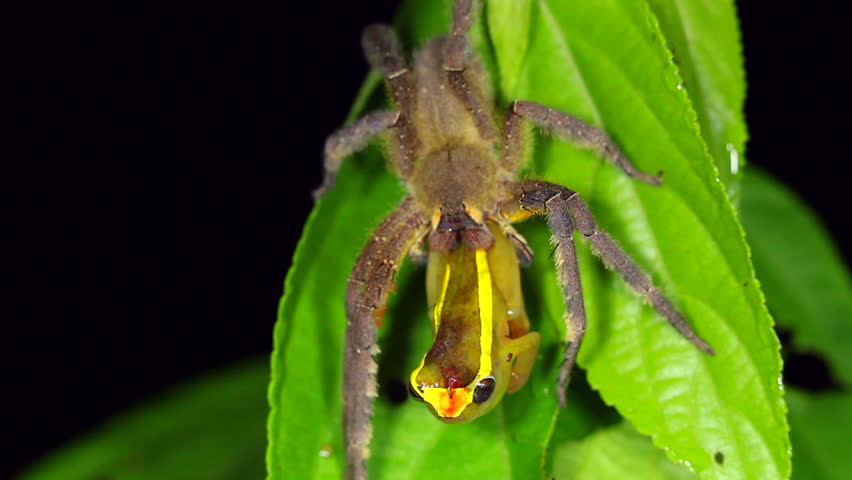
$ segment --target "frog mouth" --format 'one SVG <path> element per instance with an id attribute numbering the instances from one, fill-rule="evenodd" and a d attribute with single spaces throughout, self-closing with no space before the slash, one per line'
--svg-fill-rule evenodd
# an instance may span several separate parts
<path id="1" fill-rule="evenodd" d="M 472 394 L 467 388 L 428 388 L 423 391 L 423 398 L 432 406 L 439 417 L 446 418 L 457 418 L 472 401 Z"/>

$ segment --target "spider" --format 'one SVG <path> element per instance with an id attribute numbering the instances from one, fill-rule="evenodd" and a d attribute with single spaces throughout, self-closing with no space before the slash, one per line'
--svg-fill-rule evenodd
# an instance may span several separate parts
<path id="1" fill-rule="evenodd" d="M 556 392 L 561 408 L 566 404 L 565 390 L 587 326 L 573 234 L 577 230 L 606 265 L 615 271 L 684 337 L 708 355 L 715 351 L 692 330 L 682 315 L 617 244 L 598 227 L 591 212 L 575 191 L 544 181 L 517 179 L 517 172 L 522 165 L 525 122 L 592 149 L 638 181 L 659 187 L 661 178 L 639 171 L 603 131 L 567 114 L 530 101 L 517 100 L 509 108 L 500 131 L 497 125 L 497 110 L 488 91 L 486 74 L 467 38 L 473 15 L 473 0 L 455 0 L 450 33 L 427 43 L 416 55 L 410 70 L 392 28 L 377 23 L 366 28 L 361 39 L 369 64 L 382 73 L 396 109 L 369 113 L 331 135 L 325 143 L 325 177 L 316 197 L 332 188 L 342 160 L 379 136 L 386 136 L 390 168 L 407 186 L 408 194 L 379 226 L 360 255 L 349 278 L 346 300 L 347 323 L 343 388 L 346 478 L 365 479 L 373 403 L 377 393 L 376 334 L 397 270 L 407 255 L 427 266 L 427 294 L 435 342 L 410 377 L 409 388 L 413 397 L 424 402 L 438 419 L 448 423 L 464 423 L 481 416 L 496 406 L 506 392 L 515 392 L 525 384 L 537 356 L 540 334 L 530 331 L 520 287 L 519 266 L 532 261 L 531 249 L 511 225 L 534 215 L 544 215 L 551 231 L 557 275 L 566 307 L 567 346 L 558 376 Z"/>

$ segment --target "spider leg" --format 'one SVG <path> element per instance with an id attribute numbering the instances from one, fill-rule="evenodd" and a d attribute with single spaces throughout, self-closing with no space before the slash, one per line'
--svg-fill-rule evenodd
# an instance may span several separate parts
<path id="1" fill-rule="evenodd" d="M 362 46 L 368 61 L 372 68 L 379 70 L 384 76 L 391 95 L 401 115 L 399 120 L 395 126 L 396 140 L 392 146 L 396 151 L 394 157 L 398 161 L 396 167 L 400 176 L 404 179 L 408 178 L 412 172 L 414 164 L 415 153 L 419 145 L 417 134 L 412 121 L 415 107 L 415 93 L 411 76 L 402 52 L 399 40 L 391 27 L 381 24 L 374 24 L 367 27 L 362 34 Z"/>
<path id="2" fill-rule="evenodd" d="M 452 28 L 449 35 L 445 38 L 442 51 L 443 66 L 448 84 L 455 94 L 464 105 L 466 110 L 472 115 L 482 138 L 487 140 L 496 138 L 497 132 L 490 114 L 490 109 L 484 102 L 484 97 L 473 84 L 470 77 L 471 71 L 472 48 L 468 41 L 467 34 L 472 22 L 473 12 L 473 0 L 456 0 L 454 4 Z"/>
<path id="3" fill-rule="evenodd" d="M 467 34 L 472 22 L 473 12 L 473 0 L 457 0 L 454 2 L 452 26 L 450 33 L 445 41 L 443 48 L 443 56 L 444 70 L 450 72 L 463 72 L 467 66 L 471 52 L 471 48 L 467 39 Z"/>
<path id="4" fill-rule="evenodd" d="M 500 162 L 501 168 L 507 172 L 515 172 L 522 166 L 524 159 L 524 118 L 515 112 L 514 105 L 510 108 L 504 125 L 503 136 L 502 156 Z"/>
<path id="5" fill-rule="evenodd" d="M 516 198 L 520 209 L 546 214 L 553 241 L 556 245 L 555 259 L 560 283 L 568 313 L 566 317 L 569 342 L 559 374 L 557 392 L 560 404 L 564 407 L 565 399 L 564 392 L 584 334 L 586 323 L 579 273 L 572 232 L 577 229 L 591 244 L 593 250 L 608 267 L 618 272 L 635 291 L 647 299 L 659 314 L 663 316 L 679 333 L 703 352 L 711 355 L 715 354 L 714 350 L 694 332 L 684 318 L 633 261 L 612 239 L 609 235 L 599 229 L 589 209 L 576 192 L 554 184 L 538 181 L 525 181 L 517 184 Z"/>
<path id="6" fill-rule="evenodd" d="M 376 374 L 378 368 L 374 358 L 379 352 L 376 342 L 377 321 L 383 315 L 389 293 L 392 289 L 395 273 L 414 243 L 421 238 L 429 224 L 427 217 L 421 213 L 413 199 L 408 198 L 379 226 L 359 257 L 349 278 L 346 301 L 347 321 L 343 389 L 344 427 L 346 451 L 346 480 L 362 480 L 366 478 L 366 466 L 365 461 L 369 454 L 369 443 L 372 433 L 372 423 L 373 400 L 377 395 Z"/>
<path id="7" fill-rule="evenodd" d="M 615 143 L 604 131 L 570 115 L 534 102 L 524 101 L 515 101 L 509 113 L 506 125 L 506 137 L 520 139 L 521 129 L 519 116 L 523 118 L 540 128 L 554 132 L 557 136 L 595 150 L 606 159 L 621 168 L 627 175 L 645 183 L 656 186 L 661 184 L 660 177 L 648 174 L 641 171 L 623 154 Z M 515 169 L 519 167 L 522 160 L 520 148 L 516 145 L 510 145 L 508 140 L 504 146 L 504 164 L 509 167 Z"/>
<path id="8" fill-rule="evenodd" d="M 333 187 L 338 172 L 345 157 L 364 148 L 368 143 L 382 133 L 396 124 L 400 116 L 399 112 L 391 111 L 379 111 L 366 114 L 351 125 L 339 129 L 327 138 L 324 147 L 324 162 L 325 172 L 322 185 L 312 193 L 316 200 Z"/>
<path id="9" fill-rule="evenodd" d="M 521 185 L 522 192 L 519 198 L 521 208 L 530 210 L 535 213 L 545 213 L 551 233 L 551 243 L 555 245 L 554 257 L 558 281 L 561 288 L 566 309 L 565 321 L 568 346 L 565 350 L 557 381 L 557 396 L 560 407 L 564 407 L 567 403 L 565 393 L 576 358 L 586 330 L 586 316 L 579 269 L 573 235 L 574 223 L 564 204 L 562 191 L 574 193 L 560 187 L 539 182 L 532 187 L 524 181 Z"/>
<path id="10" fill-rule="evenodd" d="M 593 251 L 599 256 L 607 267 L 619 273 L 636 292 L 646 298 L 659 314 L 666 318 L 669 322 L 680 334 L 691 342 L 700 350 L 713 356 L 715 352 L 709 344 L 698 336 L 672 304 L 651 282 L 649 278 L 615 242 L 607 233 L 600 230 L 589 208 L 576 192 L 572 192 L 570 197 L 565 200 L 565 204 L 576 223 L 578 229 L 587 240 L 591 243 Z"/>

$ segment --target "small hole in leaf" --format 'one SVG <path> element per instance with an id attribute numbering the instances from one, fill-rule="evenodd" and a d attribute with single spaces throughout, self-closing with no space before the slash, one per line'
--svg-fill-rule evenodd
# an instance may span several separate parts
<path id="1" fill-rule="evenodd" d="M 725 458 L 723 453 L 718 451 L 714 454 L 714 459 L 716 463 L 720 465 L 720 466 L 724 464 L 724 460 Z"/>

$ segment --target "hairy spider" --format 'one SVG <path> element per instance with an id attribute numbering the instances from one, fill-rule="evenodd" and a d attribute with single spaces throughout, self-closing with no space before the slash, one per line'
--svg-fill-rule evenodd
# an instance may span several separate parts
<path id="1" fill-rule="evenodd" d="M 407 184 L 409 195 L 380 225 L 360 255 L 349 279 L 346 302 L 347 326 L 343 389 L 347 479 L 365 479 L 377 367 L 376 331 L 398 268 L 408 253 L 414 258 L 427 258 L 427 294 L 435 339 L 408 382 L 410 391 L 441 420 L 450 423 L 465 423 L 491 410 L 507 391 L 512 393 L 524 386 L 537 356 L 540 334 L 530 331 L 520 288 L 519 265 L 533 260 L 530 249 L 511 224 L 537 214 L 545 215 L 552 234 L 558 280 L 566 303 L 567 344 L 556 390 L 560 407 L 565 405 L 565 389 L 587 326 L 573 234 L 577 229 L 607 266 L 615 270 L 689 341 L 706 354 L 714 351 L 690 327 L 683 317 L 607 234 L 599 229 L 585 202 L 572 190 L 552 183 L 516 178 L 523 161 L 522 136 L 525 122 L 595 150 L 635 179 L 659 187 L 660 178 L 639 171 L 604 132 L 567 114 L 533 102 L 516 100 L 507 112 L 501 133 L 497 128 L 495 108 L 488 90 L 484 71 L 466 36 L 472 20 L 473 0 L 455 0 L 450 34 L 431 41 L 415 55 L 413 71 L 406 66 L 397 37 L 387 25 L 371 25 L 363 33 L 363 47 L 370 65 L 383 73 L 396 110 L 372 112 L 330 136 L 325 145 L 325 178 L 318 195 L 332 187 L 343 158 L 363 148 L 371 139 L 386 135 L 391 168 Z"/>

